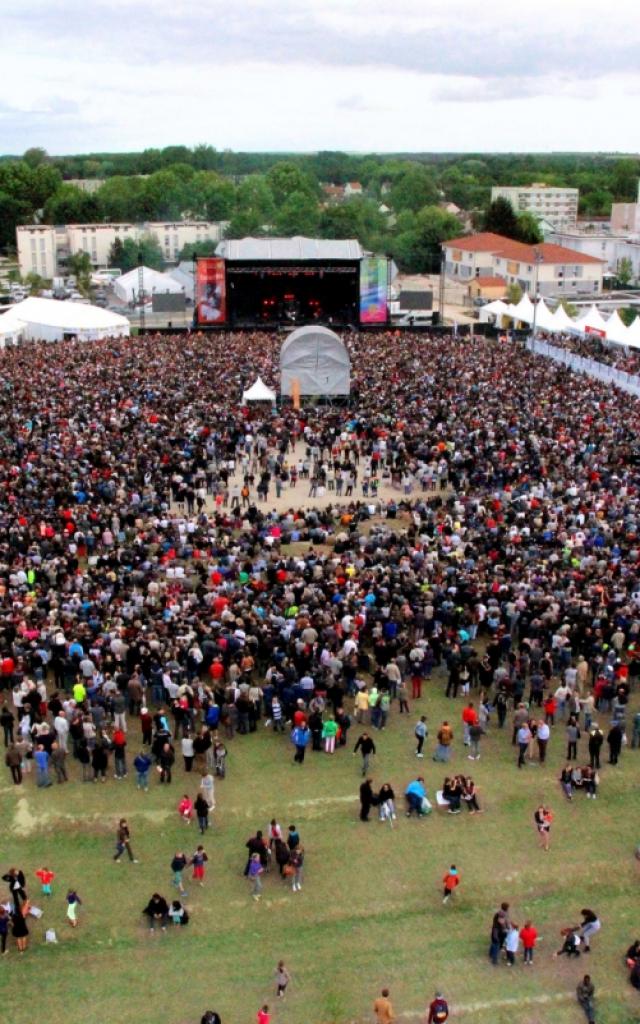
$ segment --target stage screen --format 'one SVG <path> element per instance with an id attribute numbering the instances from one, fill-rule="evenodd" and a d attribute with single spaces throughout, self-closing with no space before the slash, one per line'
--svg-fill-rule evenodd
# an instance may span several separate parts
<path id="1" fill-rule="evenodd" d="M 197 261 L 196 284 L 197 323 L 203 325 L 214 325 L 226 323 L 226 302 L 225 261 L 221 258 L 204 258 Z"/>
<path id="2" fill-rule="evenodd" d="M 365 324 L 385 324 L 388 319 L 387 296 L 387 259 L 371 257 L 362 259 L 360 267 L 360 323 Z"/>

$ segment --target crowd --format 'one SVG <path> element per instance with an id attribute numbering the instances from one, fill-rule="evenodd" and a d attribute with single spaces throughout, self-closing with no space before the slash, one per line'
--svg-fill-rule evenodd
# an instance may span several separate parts
<path id="1" fill-rule="evenodd" d="M 591 359 L 635 376 L 640 375 L 640 354 L 637 349 L 607 341 L 595 335 L 582 336 L 567 334 L 555 334 L 546 336 L 544 332 L 536 332 L 536 337 L 546 341 L 553 345 L 585 358 Z"/>
<path id="2" fill-rule="evenodd" d="M 350 404 L 276 409 L 241 408 L 238 396 L 257 374 L 276 384 L 280 337 L 239 334 L 76 343 L 2 350 L 0 452 L 0 716 L 11 780 L 19 787 L 32 767 L 40 789 L 80 778 L 88 783 L 124 782 L 133 766 L 138 787 L 147 791 L 154 766 L 159 784 L 172 786 L 177 760 L 185 793 L 178 813 L 206 833 L 216 777 L 225 775 L 229 744 L 237 751 L 263 723 L 278 733 L 301 769 L 306 750 L 331 756 L 351 748 L 347 734 L 354 723 L 371 729 L 354 742 L 362 767 L 361 817 L 374 805 L 393 827 L 397 814 L 391 781 L 374 791 L 369 762 L 396 714 L 410 714 L 435 668 L 445 669 L 452 713 L 435 734 L 434 761 L 448 763 L 458 720 L 469 759 L 478 760 L 493 715 L 502 728 L 510 715 L 519 769 L 545 759 L 550 730 L 562 730 L 572 775 L 560 779 L 567 798 L 579 787 L 596 796 L 604 732 L 594 719 L 608 716 L 609 764 L 616 766 L 629 730 L 640 744 L 640 715 L 630 721 L 627 704 L 640 671 L 639 402 L 582 377 L 511 344 L 390 334 L 351 336 L 352 396 Z M 480 810 L 473 779 L 460 773 L 446 777 L 441 794 L 449 811 Z M 170 901 L 156 892 L 144 911 L 150 923 L 173 920 Z M 261 849 L 254 849 L 246 867 L 257 900 L 266 866 Z M 416 724 L 417 756 L 421 758 L 429 725 L 422 714 Z M 419 777 L 407 812 L 426 810 Z M 581 734 L 588 735 L 589 766 L 576 767 Z M 117 849 L 134 859 L 121 821 Z M 381 485 L 396 485 L 397 498 L 378 499 Z M 301 887 L 302 860 L 291 876 L 295 892 Z"/>

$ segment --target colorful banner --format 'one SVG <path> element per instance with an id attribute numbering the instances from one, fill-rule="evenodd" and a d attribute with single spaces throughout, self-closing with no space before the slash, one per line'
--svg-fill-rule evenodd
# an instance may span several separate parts
<path id="1" fill-rule="evenodd" d="M 196 274 L 196 289 L 197 321 L 198 325 L 223 324 L 226 320 L 226 296 L 225 261 L 221 258 L 207 258 L 198 260 Z"/>
<path id="2" fill-rule="evenodd" d="M 386 258 L 371 257 L 361 259 L 360 270 L 360 323 L 365 324 L 384 324 L 388 321 L 387 288 L 388 267 Z"/>

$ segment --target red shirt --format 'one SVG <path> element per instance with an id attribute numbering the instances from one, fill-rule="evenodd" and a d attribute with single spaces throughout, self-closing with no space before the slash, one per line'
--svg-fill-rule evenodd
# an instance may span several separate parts
<path id="1" fill-rule="evenodd" d="M 537 938 L 537 930 L 532 926 L 530 927 L 523 927 L 520 931 L 520 937 L 523 943 L 523 947 L 526 949 L 532 949 L 535 945 Z"/>
<path id="2" fill-rule="evenodd" d="M 270 1024 L 270 1013 L 266 1012 L 261 1009 L 257 1013 L 257 1024 Z"/>
<path id="3" fill-rule="evenodd" d="M 465 707 L 462 713 L 462 721 L 468 725 L 474 725 L 478 721 L 478 717 L 476 712 L 474 708 L 470 707 Z"/>

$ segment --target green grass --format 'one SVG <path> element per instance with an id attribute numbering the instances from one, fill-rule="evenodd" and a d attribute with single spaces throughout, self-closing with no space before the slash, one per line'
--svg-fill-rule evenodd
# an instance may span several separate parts
<path id="1" fill-rule="evenodd" d="M 175 808 L 184 790 L 195 794 L 196 776 L 188 784 L 179 768 L 169 790 L 153 780 L 150 793 L 138 793 L 132 779 L 100 785 L 73 783 L 38 792 L 31 778 L 18 790 L 4 776 L 0 794 L 2 865 L 17 864 L 27 873 L 33 897 L 39 892 L 33 872 L 45 862 L 57 872 L 52 900 L 36 897 L 46 916 L 31 925 L 32 944 L 23 958 L 14 951 L 0 962 L 0 994 L 11 1024 L 32 1022 L 35 1004 L 46 1010 L 46 1024 L 72 1024 L 94 1018 L 107 1022 L 196 1023 L 205 1007 L 217 1008 L 225 1024 L 251 1023 L 261 1002 L 271 1003 L 276 1024 L 327 1024 L 371 1020 L 371 1004 L 382 985 L 389 984 L 396 1013 L 421 1014 L 436 987 L 442 988 L 456 1010 L 455 1020 L 480 1024 L 577 1024 L 585 1019 L 574 999 L 575 982 L 588 969 L 600 994 L 598 1024 L 629 1024 L 640 1019 L 640 995 L 630 988 L 621 955 L 640 931 L 638 900 L 639 868 L 632 854 L 639 840 L 637 775 L 640 751 L 625 750 L 619 769 L 604 767 L 599 800 L 564 802 L 556 782 L 564 747 L 562 725 L 551 740 L 548 766 L 517 771 L 509 734 L 493 726 L 478 763 L 466 761 L 457 731 L 453 768 L 474 771 L 485 815 L 437 815 L 421 821 L 399 819 L 397 828 L 357 821 L 360 760 L 343 749 L 332 758 L 309 751 L 303 768 L 292 765 L 290 743 L 266 730 L 230 743 L 229 776 L 216 784 L 217 808 L 205 844 L 210 857 L 206 889 L 188 887 L 191 925 L 150 938 L 139 913 L 154 889 L 171 896 L 169 863 L 176 849 L 194 850 L 200 833 L 180 822 Z M 376 736 L 379 752 L 372 771 L 377 785 L 388 779 L 399 794 L 419 763 L 431 796 L 442 781 L 442 768 L 427 757 L 420 763 L 413 757 L 416 713 L 427 711 L 432 734 L 445 714 L 457 726 L 463 704 L 445 702 L 439 680 L 408 717 L 393 715 L 388 729 Z M 262 903 L 251 901 L 243 872 L 246 838 L 272 818 L 298 825 L 307 852 L 303 892 L 294 896 L 275 873 L 266 878 Z M 506 898 L 519 925 L 530 915 L 542 936 L 533 970 L 491 968 L 486 958 L 491 914 Z M 578 921 L 581 906 L 596 907 L 604 923 L 590 956 L 571 963 L 552 959 L 561 926 Z M 120 815 L 129 818 L 138 865 L 112 863 L 114 827 Z M 555 808 L 551 853 L 540 851 L 532 823 L 533 809 L 544 798 Z M 440 878 L 452 861 L 459 866 L 463 881 L 451 906 L 440 905 Z M 272 970 L 283 957 L 294 977 L 286 1002 L 275 1005 Z M 69 885 L 76 886 L 84 902 L 75 933 L 66 925 L 64 895 Z M 44 928 L 55 927 L 60 944 L 44 945 Z"/>

